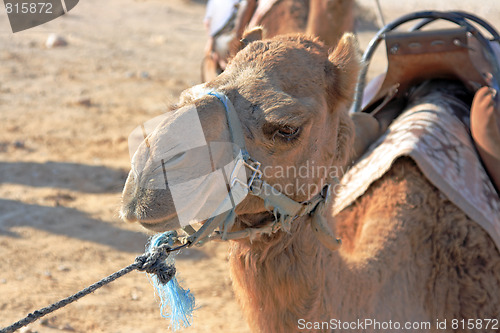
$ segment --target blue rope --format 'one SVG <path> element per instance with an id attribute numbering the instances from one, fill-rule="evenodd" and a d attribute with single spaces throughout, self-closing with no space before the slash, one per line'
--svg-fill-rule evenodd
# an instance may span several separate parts
<path id="1" fill-rule="evenodd" d="M 184 327 L 190 326 L 194 304 L 194 298 L 191 294 L 180 287 L 175 277 L 175 270 L 173 257 L 169 262 L 168 258 L 170 253 L 177 251 L 187 245 L 183 245 L 173 248 L 172 233 L 165 233 L 154 237 L 147 247 L 147 252 L 136 258 L 134 263 L 110 275 L 74 294 L 48 306 L 32 312 L 22 319 L 7 327 L 0 329 L 0 333 L 11 333 L 39 319 L 44 316 L 70 304 L 134 270 L 144 271 L 148 273 L 158 290 L 159 295 L 168 295 L 164 299 L 169 300 L 170 304 L 168 307 L 173 315 L 169 316 L 174 330 L 182 327 L 180 323 L 181 319 Z M 167 309 L 162 304 L 162 317 Z"/>
<path id="2" fill-rule="evenodd" d="M 166 284 L 162 283 L 156 274 L 148 274 L 157 293 L 160 299 L 161 304 L 160 308 L 160 312 L 163 317 L 170 320 L 171 327 L 174 331 L 191 326 L 193 317 L 193 313 L 195 305 L 195 300 L 189 289 L 183 289 L 174 275 Z M 153 236 L 147 246 L 147 251 L 149 252 L 158 247 L 164 244 L 173 245 L 170 231 Z M 173 266 L 175 261 L 173 252 L 170 254 L 166 261 L 168 265 Z"/>

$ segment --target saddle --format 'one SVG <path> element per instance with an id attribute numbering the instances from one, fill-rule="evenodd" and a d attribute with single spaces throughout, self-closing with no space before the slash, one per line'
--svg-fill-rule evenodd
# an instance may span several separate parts
<path id="1" fill-rule="evenodd" d="M 470 111 L 470 132 L 478 153 L 487 172 L 498 193 L 500 188 L 500 96 L 499 92 L 500 72 L 500 36 L 487 22 L 471 14 L 463 12 L 443 12 L 432 11 L 412 13 L 390 23 L 380 30 L 372 40 L 363 56 L 363 67 L 360 74 L 351 116 L 356 125 L 356 141 L 354 147 L 354 160 L 358 158 L 376 139 L 384 133 L 391 123 L 401 112 L 406 104 L 407 97 L 414 88 L 423 82 L 433 79 L 448 79 L 460 81 L 473 99 Z M 385 40 L 388 63 L 387 72 L 378 76 L 365 87 L 365 80 L 370 60 L 380 42 Z M 439 19 L 454 23 L 459 26 L 453 29 L 421 30 L 425 26 Z M 408 31 L 395 31 L 398 26 L 413 20 L 421 20 Z M 478 26 L 492 35 L 490 39 L 485 38 Z"/>

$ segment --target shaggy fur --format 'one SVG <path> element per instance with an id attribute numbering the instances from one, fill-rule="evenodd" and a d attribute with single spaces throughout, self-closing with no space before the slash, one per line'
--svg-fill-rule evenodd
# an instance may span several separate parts
<path id="1" fill-rule="evenodd" d="M 375 275 L 381 283 L 378 293 L 393 289 L 385 295 L 388 309 L 382 310 L 394 318 L 411 318 L 416 316 L 433 321 L 437 319 L 471 319 L 497 318 L 500 314 L 500 255 L 492 240 L 480 226 L 470 219 L 429 183 L 411 160 L 404 158 L 397 161 L 389 172 L 372 186 L 356 203 L 337 216 L 338 231 L 345 241 L 341 254 L 355 261 L 376 267 L 376 274 L 366 281 L 373 281 Z M 380 309 L 373 308 L 368 311 L 380 312 Z M 484 328 L 475 331 L 487 332 Z"/>
<path id="2" fill-rule="evenodd" d="M 435 327 L 436 320 L 447 320 L 449 328 L 445 332 L 492 332 L 497 330 L 451 330 L 451 319 L 491 319 L 500 317 L 500 256 L 493 242 L 483 229 L 465 215 L 426 180 L 413 161 L 401 158 L 384 177 L 372 185 L 361 199 L 336 217 L 337 230 L 344 244 L 340 251 L 332 253 L 319 244 L 311 232 L 306 219 L 297 224 L 291 234 L 280 233 L 253 243 L 243 241 L 233 243 L 230 260 L 234 288 L 252 329 L 259 332 L 297 332 L 299 318 L 310 322 L 327 321 L 332 318 L 348 321 L 370 318 L 380 321 L 419 322 L 432 322 L 432 332 L 443 332 Z"/>
<path id="3" fill-rule="evenodd" d="M 449 201 L 425 179 L 412 161 L 400 158 L 386 175 L 372 185 L 363 197 L 335 217 L 329 214 L 330 224 L 343 239 L 343 245 L 338 252 L 328 251 L 314 236 L 307 216 L 295 221 L 290 233 L 281 232 L 252 241 L 242 240 L 232 242 L 230 261 L 234 290 L 254 332 L 298 332 L 299 318 L 309 322 L 322 322 L 337 318 L 343 322 L 370 319 L 382 322 L 431 322 L 431 332 L 452 332 L 450 319 L 491 319 L 500 317 L 500 254 L 487 234 Z M 227 94 L 233 103 L 244 128 L 247 148 L 251 156 L 268 168 L 305 166 L 307 161 L 319 166 L 340 166 L 346 163 L 353 140 L 353 125 L 347 114 L 359 63 L 355 39 L 348 35 L 341 40 L 336 50 L 329 54 L 323 44 L 303 36 L 289 36 L 251 43 L 232 60 L 226 71 L 207 86 Z M 168 229 L 164 220 L 176 212 L 174 206 L 165 201 L 162 191 L 141 194 L 140 183 L 131 175 L 128 180 L 123 195 L 122 215 L 129 221 L 137 221 L 156 231 Z M 184 94 L 181 103 L 192 103 L 196 105 L 207 141 L 226 141 L 229 136 L 226 117 L 220 102 L 210 96 L 195 100 L 189 92 Z M 259 198 L 248 196 L 237 208 L 237 228 L 260 225 L 272 218 Z M 297 191 L 301 184 L 315 184 L 319 190 L 328 180 L 325 176 L 295 177 L 278 177 L 272 172 L 266 172 L 266 181 L 277 186 L 291 185 L 296 200 L 305 200 L 316 193 L 305 196 Z M 300 135 L 291 139 L 280 135 L 282 130 L 288 131 L 290 127 L 300 128 Z M 436 330 L 435 321 L 448 319 L 447 330 Z"/>

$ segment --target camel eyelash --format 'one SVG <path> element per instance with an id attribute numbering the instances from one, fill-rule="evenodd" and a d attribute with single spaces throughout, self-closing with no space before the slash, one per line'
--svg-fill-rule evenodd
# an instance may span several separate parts
<path id="1" fill-rule="evenodd" d="M 262 131 L 265 137 L 267 137 L 270 141 L 275 142 L 279 140 L 280 142 L 289 143 L 298 139 L 300 135 L 302 130 L 302 126 L 297 126 L 286 124 L 282 124 L 267 122 L 262 126 Z"/>
<path id="2" fill-rule="evenodd" d="M 274 142 L 276 137 L 277 137 L 282 140 L 288 142 L 290 142 L 298 138 L 299 135 L 301 130 L 301 127 L 295 127 L 287 125 L 281 127 L 277 130 L 275 131 L 273 135 L 272 139 Z"/>

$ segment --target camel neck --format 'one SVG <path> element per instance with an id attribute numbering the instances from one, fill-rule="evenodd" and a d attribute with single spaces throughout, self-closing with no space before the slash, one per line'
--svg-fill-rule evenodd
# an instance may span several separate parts
<path id="1" fill-rule="evenodd" d="M 251 243 L 247 240 L 232 243 L 230 259 L 231 271 L 235 291 L 252 327 L 256 331 L 267 332 L 291 332 L 297 330 L 298 320 L 317 321 L 327 317 L 330 311 L 326 279 L 325 267 L 328 263 L 331 252 L 321 245 L 314 235 L 310 227 L 309 217 L 304 217 L 294 222 L 293 229 L 290 233 L 280 232 L 270 236 L 265 236 Z"/>

